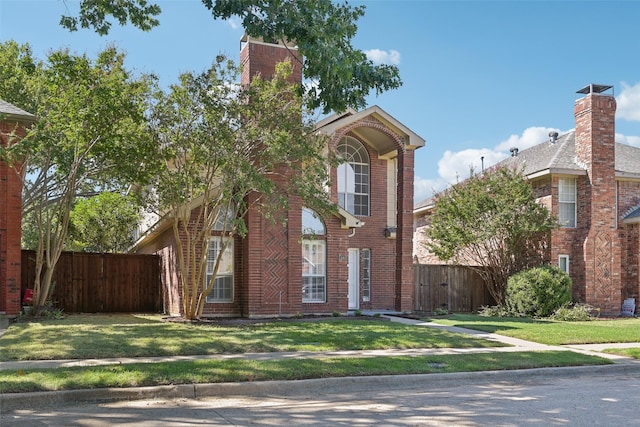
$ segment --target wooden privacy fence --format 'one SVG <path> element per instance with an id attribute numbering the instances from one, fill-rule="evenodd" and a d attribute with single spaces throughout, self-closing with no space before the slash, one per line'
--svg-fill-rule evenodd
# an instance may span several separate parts
<path id="1" fill-rule="evenodd" d="M 69 313 L 81 313 L 150 312 L 160 312 L 162 304 L 161 297 L 160 264 L 159 256 L 153 255 L 80 253 L 74 252 L 63 252 L 55 269 L 53 279 L 54 287 L 51 299 L 55 307 L 60 308 Z M 35 251 L 22 250 L 22 290 L 33 288 L 35 276 Z"/>
<path id="2" fill-rule="evenodd" d="M 481 306 L 496 305 L 494 300 L 489 293 L 481 277 L 469 267 L 453 265 L 430 265 L 414 264 L 413 268 L 414 276 L 414 311 L 434 312 L 438 309 L 443 309 L 452 312 L 476 312 Z"/>

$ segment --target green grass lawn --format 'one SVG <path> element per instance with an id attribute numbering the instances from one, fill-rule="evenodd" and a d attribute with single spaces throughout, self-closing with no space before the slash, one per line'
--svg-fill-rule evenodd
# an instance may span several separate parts
<path id="1" fill-rule="evenodd" d="M 428 327 L 401 324 L 380 319 L 330 318 L 307 321 L 273 321 L 237 326 L 210 324 L 187 324 L 162 321 L 161 316 L 109 315 L 71 315 L 63 319 L 12 324 L 0 340 L 0 361 L 21 360 L 220 354 L 262 352 L 390 349 L 496 347 L 502 344 Z M 288 380 L 344 376 L 387 375 L 515 369 L 546 367 L 607 364 L 609 360 L 566 351 L 547 351 L 427 356 L 360 357 L 311 359 L 253 360 L 237 359 L 172 362 L 49 369 L 0 370 L 0 393 L 109 387 L 122 387 L 172 384 L 270 380 Z M 547 327 L 556 328 L 553 323 L 535 322 L 526 323 L 520 320 L 500 320 L 456 315 L 437 321 L 473 328 L 493 328 L 492 332 L 531 330 Z"/>
<path id="2" fill-rule="evenodd" d="M 554 345 L 606 343 L 640 343 L 640 318 L 601 319 L 581 322 L 563 322 L 547 320 L 541 320 L 526 318 L 510 318 L 488 317 L 466 314 L 456 314 L 443 318 L 432 319 L 436 323 L 461 327 L 513 337 L 545 344 Z"/>
<path id="3" fill-rule="evenodd" d="M 0 361 L 19 360 L 36 360 L 184 355 L 231 354 L 263 352 L 357 350 L 400 348 L 450 348 L 494 347 L 502 344 L 435 329 L 402 324 L 383 320 L 359 320 L 355 318 L 329 318 L 311 321 L 272 321 L 240 326 L 221 326 L 214 324 L 189 324 L 163 321 L 159 316 L 113 315 L 70 315 L 60 320 L 46 320 L 11 325 L 0 341 Z"/>
<path id="4" fill-rule="evenodd" d="M 181 384 L 282 380 L 356 376 L 444 373 L 518 369 L 549 367 L 609 364 L 608 360 L 565 351 L 531 352 L 445 355 L 447 356 L 393 357 L 306 359 L 289 359 L 261 361 L 239 359 L 225 360 L 203 360 L 184 362 L 114 365 L 94 367 L 0 371 L 0 394 L 7 393 L 114 387 L 124 387 Z"/>

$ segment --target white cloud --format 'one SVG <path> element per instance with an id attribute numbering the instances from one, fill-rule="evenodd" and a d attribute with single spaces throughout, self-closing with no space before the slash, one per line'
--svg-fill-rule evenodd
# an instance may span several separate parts
<path id="1" fill-rule="evenodd" d="M 469 178 L 472 169 L 476 173 L 481 171 L 483 166 L 486 168 L 507 157 L 506 153 L 486 148 L 481 149 L 468 149 L 457 152 L 447 150 L 438 163 L 438 175 L 451 185 Z"/>
<path id="2" fill-rule="evenodd" d="M 507 140 L 503 141 L 496 146 L 494 150 L 508 152 L 511 147 L 516 147 L 520 150 L 522 150 L 541 143 L 549 138 L 549 132 L 554 131 L 558 132 L 561 135 L 567 132 L 563 132 L 558 129 L 543 127 L 528 127 L 520 136 L 516 135 L 511 135 Z"/>
<path id="3" fill-rule="evenodd" d="M 556 131 L 560 134 L 566 133 L 554 128 L 542 127 L 529 127 L 523 131 L 522 135 L 513 135 L 497 144 L 494 148 L 466 149 L 456 152 L 447 150 L 438 163 L 438 174 L 440 178 L 437 182 L 444 182 L 450 184 L 454 184 L 468 178 L 472 170 L 476 173 L 491 166 L 508 157 L 510 148 L 515 147 L 522 150 L 543 142 L 547 140 L 551 131 Z M 442 189 L 446 187 L 441 185 L 438 189 Z"/>
<path id="4" fill-rule="evenodd" d="M 449 185 L 445 180 L 441 179 L 434 180 L 432 179 L 425 179 L 415 175 L 414 180 L 414 202 L 416 203 L 421 201 L 433 197 L 437 193 L 447 188 Z"/>
<path id="5" fill-rule="evenodd" d="M 372 61 L 375 64 L 389 64 L 398 65 L 400 62 L 400 53 L 395 50 L 385 51 L 378 49 L 372 49 L 364 51 L 364 52 L 368 59 Z"/>
<path id="6" fill-rule="evenodd" d="M 628 136 L 621 134 L 616 133 L 615 137 L 615 141 L 619 143 L 625 144 L 637 147 L 640 147 L 640 136 Z"/>
<path id="7" fill-rule="evenodd" d="M 617 98 L 617 108 L 616 113 L 618 117 L 630 121 L 640 121 L 640 83 L 631 86 L 624 82 L 621 82 L 622 90 L 620 94 Z"/>

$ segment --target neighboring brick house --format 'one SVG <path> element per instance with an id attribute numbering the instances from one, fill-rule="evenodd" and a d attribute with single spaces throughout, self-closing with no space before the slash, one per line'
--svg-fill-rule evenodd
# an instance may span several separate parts
<path id="1" fill-rule="evenodd" d="M 22 184 L 20 178 L 14 169 L 10 165 L 0 161 L 0 313 L 10 317 L 18 315 L 21 308 L 21 230 L 22 208 Z M 12 134 L 18 137 L 24 136 L 26 128 L 36 120 L 34 116 L 0 99 L 0 144 L 5 147 L 8 143 Z"/>
<path id="2" fill-rule="evenodd" d="M 601 309 L 604 314 L 619 314 L 623 300 L 627 298 L 638 298 L 640 263 L 639 253 L 640 235 L 640 148 L 615 143 L 615 120 L 616 102 L 614 96 L 610 94 L 611 86 L 592 84 L 576 92 L 584 96 L 576 100 L 574 108 L 575 130 L 560 136 L 555 132 L 550 133 L 548 141 L 521 151 L 512 148 L 512 155 L 495 166 L 521 167 L 533 186 L 540 202 L 545 204 L 558 219 L 561 227 L 551 233 L 548 261 L 567 271 L 573 280 L 574 301 L 587 303 Z M 431 263 L 435 261 L 420 242 L 424 240 L 423 228 L 433 204 L 430 199 L 417 204 L 414 209 L 416 228 L 414 255 L 418 262 Z"/>
<path id="3" fill-rule="evenodd" d="M 376 105 L 360 112 L 352 111 L 333 115 L 317 123 L 316 130 L 331 136 L 330 146 L 351 160 L 330 171 L 332 181 L 337 184 L 330 188 L 332 199 L 340 203 L 339 214 L 320 220 L 302 206 L 300 201 L 291 200 L 285 226 L 271 223 L 254 210 L 245 217 L 248 230 L 246 238 L 235 238 L 232 256 L 226 259 L 215 284 L 220 289 L 208 297 L 203 316 L 208 317 L 221 316 L 263 317 L 308 314 L 346 313 L 349 309 L 409 311 L 413 308 L 413 280 L 412 265 L 414 150 L 424 145 L 424 140 Z M 138 252 L 161 254 L 163 261 L 164 310 L 171 315 L 181 315 L 180 290 L 177 281 L 174 237 L 170 228 L 156 226 L 157 233 L 144 236 L 135 247 Z M 246 85 L 257 72 L 266 77 L 273 75 L 275 64 L 297 54 L 295 48 L 246 39 L 241 51 L 242 83 Z M 294 79 L 300 83 L 302 77 L 298 59 L 294 59 Z M 213 231 L 211 245 L 215 247 L 216 239 Z M 303 229 L 314 231 L 303 235 Z"/>

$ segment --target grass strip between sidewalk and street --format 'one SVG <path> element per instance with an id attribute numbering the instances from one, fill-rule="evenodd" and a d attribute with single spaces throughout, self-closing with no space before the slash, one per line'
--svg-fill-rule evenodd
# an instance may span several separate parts
<path id="1" fill-rule="evenodd" d="M 610 364 L 610 360 L 566 351 L 527 351 L 521 352 L 466 354 L 431 356 L 405 356 L 360 358 L 356 357 L 289 359 L 262 361 L 241 359 L 127 364 L 87 367 L 0 371 L 0 393 L 13 393 L 81 389 L 133 387 L 163 385 L 281 380 L 295 380 L 319 378 L 383 375 L 420 374 L 522 369 L 531 368 Z"/>

